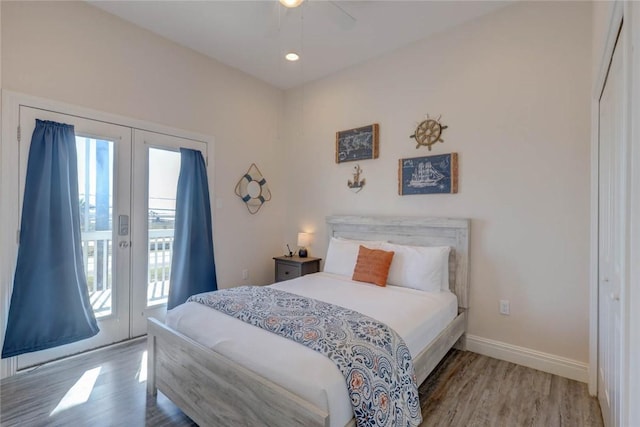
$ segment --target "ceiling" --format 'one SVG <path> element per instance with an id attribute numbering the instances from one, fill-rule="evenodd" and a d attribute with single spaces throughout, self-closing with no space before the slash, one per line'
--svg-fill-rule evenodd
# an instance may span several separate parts
<path id="1" fill-rule="evenodd" d="M 274 0 L 252 1 L 237 0 L 217 1 L 126 1 L 90 1 L 95 6 L 153 32 L 245 72 L 282 89 L 286 89 L 327 76 L 332 73 L 375 57 L 510 4 L 504 1 L 344 1 L 306 0 L 299 8 L 287 9 Z M 284 55 L 289 51 L 296 51 L 302 58 L 296 62 L 285 61 Z"/>

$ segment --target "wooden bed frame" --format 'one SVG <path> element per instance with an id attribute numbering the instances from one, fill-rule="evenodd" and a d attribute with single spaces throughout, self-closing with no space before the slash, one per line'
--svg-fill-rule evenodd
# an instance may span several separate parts
<path id="1" fill-rule="evenodd" d="M 155 398 L 159 389 L 200 426 L 247 425 L 280 426 L 329 426 L 330 418 L 328 413 L 277 384 L 249 370 L 211 349 L 207 348 L 151 317 L 148 321 L 148 377 L 147 382 L 148 398 Z M 458 296 L 459 314 L 434 340 L 424 351 L 413 357 L 418 384 L 422 383 L 452 346 L 464 350 L 469 294 L 468 265 L 469 232 L 470 220 L 464 219 L 401 217 L 330 216 L 327 220 L 332 236 L 366 240 L 384 240 L 392 243 L 423 246 L 450 246 L 452 250 L 449 261 L 450 289 Z M 356 425 L 354 418 L 346 426 Z"/>

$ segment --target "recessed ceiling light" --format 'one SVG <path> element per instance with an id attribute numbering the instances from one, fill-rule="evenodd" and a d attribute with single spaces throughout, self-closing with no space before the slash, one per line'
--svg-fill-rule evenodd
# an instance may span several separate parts
<path id="1" fill-rule="evenodd" d="M 288 8 L 294 8 L 299 6 L 305 0 L 279 0 L 282 5 Z"/>
<path id="2" fill-rule="evenodd" d="M 292 52 L 285 54 L 285 58 L 289 61 L 296 61 L 300 59 L 299 55 L 293 52 Z"/>

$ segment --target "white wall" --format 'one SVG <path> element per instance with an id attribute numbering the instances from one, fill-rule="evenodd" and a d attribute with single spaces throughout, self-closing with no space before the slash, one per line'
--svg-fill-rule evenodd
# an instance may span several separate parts
<path id="1" fill-rule="evenodd" d="M 249 282 L 257 284 L 273 282 L 273 256 L 282 253 L 282 230 L 284 206 L 279 135 L 283 100 L 283 92 L 245 74 L 130 24 L 83 2 L 2 2 L 2 87 L 6 89 L 208 135 L 215 137 L 215 168 L 213 206 L 216 261 L 219 287 L 227 287 L 242 284 L 241 269 L 250 268 Z M 235 184 L 253 162 L 257 163 L 270 185 L 274 198 L 262 208 L 258 215 L 250 215 L 244 204 L 234 193 Z"/>
<path id="2" fill-rule="evenodd" d="M 325 215 L 337 214 L 364 214 L 467 217 L 472 219 L 470 258 L 471 296 L 469 332 L 473 335 L 584 363 L 588 361 L 589 177 L 591 42 L 591 4 L 582 2 L 536 2 L 520 3 L 314 83 L 286 93 L 285 110 L 287 125 L 285 136 L 288 179 L 288 237 L 291 241 L 296 231 L 304 229 L 317 232 L 310 254 L 323 256 L 326 250 Z M 397 164 L 399 158 L 458 152 L 460 160 L 460 189 L 458 195 L 397 196 Z M 354 163 L 334 164 L 335 132 L 376 122 L 380 124 L 380 159 L 360 162 L 367 185 L 358 195 L 350 192 L 346 185 Z M 416 149 L 414 140 L 409 138 L 415 127 L 426 115 L 439 116 L 448 127 L 443 134 L 444 143 L 436 145 L 430 153 L 426 148 Z M 511 316 L 503 316 L 498 313 L 499 298 L 511 300 Z"/>

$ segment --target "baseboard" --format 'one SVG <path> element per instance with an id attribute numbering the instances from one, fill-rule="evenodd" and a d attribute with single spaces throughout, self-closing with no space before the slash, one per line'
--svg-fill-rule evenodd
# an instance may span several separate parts
<path id="1" fill-rule="evenodd" d="M 538 351 L 472 335 L 467 335 L 467 350 L 484 355 L 553 374 L 581 382 L 587 383 L 589 378 L 589 367 L 587 363 L 577 361 Z"/>

